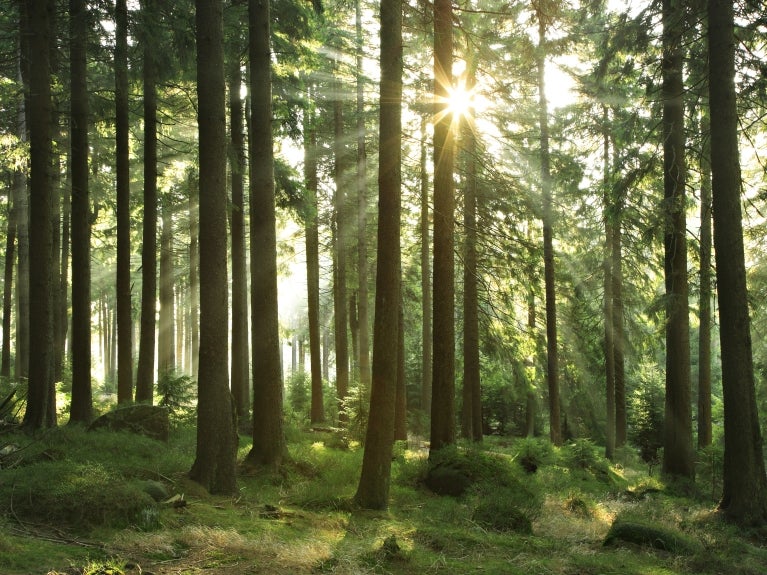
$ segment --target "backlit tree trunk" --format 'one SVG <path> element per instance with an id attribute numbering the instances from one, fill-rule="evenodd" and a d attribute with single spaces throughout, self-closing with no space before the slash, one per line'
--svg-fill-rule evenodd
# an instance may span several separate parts
<path id="1" fill-rule="evenodd" d="M 170 194 L 165 194 L 160 203 L 161 221 L 162 225 L 160 239 L 160 259 L 159 298 L 160 304 L 158 322 L 158 380 L 174 372 L 175 368 L 175 333 L 174 318 L 175 314 L 174 281 L 173 248 L 173 236 L 172 199 Z"/>
<path id="2" fill-rule="evenodd" d="M 355 500 L 362 507 L 372 509 L 385 509 L 388 504 L 396 403 L 398 362 L 401 258 L 400 247 L 401 146 L 402 56 L 402 0 L 381 0 L 381 96 L 380 125 L 379 210 L 376 284 L 376 304 L 374 324 L 372 380 L 370 409 L 361 476 Z"/>
<path id="3" fill-rule="evenodd" d="M 452 86 L 453 40 L 453 16 L 451 0 L 434 0 L 434 92 L 435 96 L 434 157 L 434 227 L 433 302 L 433 368 L 431 418 L 431 438 L 430 449 L 434 451 L 455 443 L 455 365 L 454 284 L 455 274 L 454 251 L 454 223 L 455 205 L 453 175 L 454 159 L 454 136 L 452 132 L 452 116 L 449 112 L 448 101 L 449 90 Z"/>
<path id="4" fill-rule="evenodd" d="M 53 285 L 52 262 L 52 194 L 49 168 L 52 154 L 51 123 L 51 100 L 49 52 L 46 48 L 52 40 L 52 33 L 50 24 L 53 2 L 49 0 L 30 0 L 26 4 L 26 15 L 23 35 L 29 38 L 29 44 L 38 47 L 34 65 L 30 65 L 27 101 L 30 153 L 30 221 L 35 221 L 35 233 L 29 236 L 29 299 L 36 304 L 29 309 L 29 345 L 35 352 L 34 361 L 29 360 L 27 404 L 22 426 L 30 430 L 40 429 L 50 423 L 49 411 L 55 412 L 55 405 L 50 405 L 50 390 L 53 384 L 53 318 L 52 295 Z"/>
<path id="5" fill-rule="evenodd" d="M 200 353 L 198 379 L 198 417 L 196 458 L 189 476 L 212 493 L 231 494 L 236 491 L 236 462 L 237 436 L 234 427 L 234 408 L 228 386 L 228 357 L 227 230 L 225 90 L 223 50 L 222 1 L 216 0 L 196 0 L 197 70 L 198 88 L 200 244 Z"/>
<path id="6" fill-rule="evenodd" d="M 692 423 L 690 385 L 690 365 L 685 200 L 685 182 L 686 178 L 683 85 L 683 67 L 682 38 L 683 8 L 681 0 L 663 0 L 663 137 L 664 159 L 664 213 L 665 223 L 664 238 L 666 297 L 666 393 L 665 408 L 663 472 L 670 475 L 690 478 L 694 477 L 694 453 L 692 443 Z"/>
<path id="7" fill-rule="evenodd" d="M 283 404 L 278 315 L 276 228 L 273 143 L 272 135 L 270 17 L 269 3 L 258 0 L 249 0 L 249 12 L 251 84 L 250 227 L 252 341 L 253 413 L 253 446 L 247 457 L 247 462 L 254 465 L 279 468 L 286 454 L 283 420 Z"/>
<path id="8" fill-rule="evenodd" d="M 117 385 L 118 403 L 127 403 L 133 400 L 133 361 L 131 281 L 131 253 L 130 238 L 131 232 L 130 209 L 130 172 L 128 74 L 128 17 L 126 0 L 117 0 L 115 7 L 115 115 L 116 149 L 115 155 L 117 239 L 116 286 L 117 339 Z"/>
<path id="9" fill-rule="evenodd" d="M 151 23 L 156 16 L 155 0 L 142 0 L 141 5 L 145 29 L 142 39 L 143 47 L 143 79 L 144 157 L 143 171 L 144 175 L 142 245 L 141 253 L 142 279 L 139 354 L 138 360 L 135 401 L 153 403 L 154 385 L 155 341 L 157 281 L 157 123 L 156 64 L 154 60 L 154 52 L 157 48 L 150 37 Z"/>
<path id="10" fill-rule="evenodd" d="M 90 231 L 89 179 L 88 160 L 89 155 L 88 132 L 89 96 L 87 84 L 87 61 L 86 54 L 88 23 L 88 11 L 85 0 L 70 0 L 70 50 L 71 106 L 70 136 L 71 146 L 72 220 L 72 397 L 70 412 L 70 421 L 88 423 L 92 415 L 91 368 L 91 316 Z"/>
<path id="11" fill-rule="evenodd" d="M 736 104 L 734 51 L 735 47 L 733 5 L 732 0 L 708 0 L 709 42 L 709 103 L 711 114 L 711 157 L 714 240 L 720 324 L 720 335 L 724 400 L 724 461 L 723 492 L 719 507 L 731 521 L 743 526 L 763 526 L 767 521 L 767 491 L 761 434 L 755 392 L 741 209 L 741 180 L 738 145 L 738 120 Z"/>

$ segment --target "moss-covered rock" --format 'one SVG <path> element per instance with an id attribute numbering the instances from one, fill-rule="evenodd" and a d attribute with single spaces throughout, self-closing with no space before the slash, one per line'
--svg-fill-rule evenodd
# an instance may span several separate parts
<path id="1" fill-rule="evenodd" d="M 668 528 L 618 518 L 612 525 L 604 541 L 605 546 L 617 545 L 622 542 L 633 544 L 644 547 L 649 547 L 684 555 L 690 555 L 699 551 L 700 546 L 693 540 L 681 533 Z"/>
<path id="2" fill-rule="evenodd" d="M 93 421 L 88 429 L 92 430 L 105 429 L 113 431 L 126 431 L 167 442 L 169 437 L 170 426 L 168 410 L 163 407 L 144 404 L 137 404 L 119 408 L 105 414 Z"/>

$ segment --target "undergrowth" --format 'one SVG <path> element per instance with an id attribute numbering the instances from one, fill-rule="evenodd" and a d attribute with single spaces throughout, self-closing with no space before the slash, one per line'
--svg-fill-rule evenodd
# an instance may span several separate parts
<path id="1" fill-rule="evenodd" d="M 186 476 L 194 458 L 195 432 L 183 423 L 174 428 L 168 444 L 131 435 L 101 431 L 89 433 L 74 425 L 51 430 L 37 438 L 3 433 L 3 443 L 18 446 L 14 465 L 0 470 L 0 574 L 9 575 L 79 572 L 133 575 L 142 572 L 246 574 L 256 572 L 277 574 L 442 573 L 525 574 L 726 574 L 755 575 L 767 564 L 767 553 L 761 540 L 720 521 L 708 495 L 666 484 L 660 477 L 651 477 L 634 452 L 624 448 L 616 465 L 604 459 L 598 446 L 583 439 L 558 448 L 541 439 L 503 440 L 489 438 L 482 447 L 467 444 L 433 455 L 398 444 L 392 464 L 391 503 L 388 511 L 365 512 L 352 506 L 364 449 L 331 431 L 290 430 L 289 457 L 281 472 L 242 472 L 238 479 L 239 493 L 232 497 L 212 497 Z M 427 480 L 437 467 L 466 478 L 466 487 L 459 495 L 437 495 Z M 238 457 L 243 460 L 249 449 L 249 438 L 242 437 Z M 658 533 L 669 541 L 667 547 L 653 544 Z M 603 545 L 611 532 L 613 545 Z"/>

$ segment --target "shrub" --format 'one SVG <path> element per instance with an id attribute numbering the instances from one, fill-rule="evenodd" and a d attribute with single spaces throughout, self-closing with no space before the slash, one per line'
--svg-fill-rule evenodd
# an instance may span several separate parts
<path id="1" fill-rule="evenodd" d="M 193 406 L 196 395 L 195 382 L 189 375 L 179 374 L 174 371 L 168 371 L 163 374 L 158 381 L 157 386 L 157 392 L 160 398 L 157 404 L 168 409 L 171 416 L 179 416 L 185 411 Z"/>
<path id="2" fill-rule="evenodd" d="M 548 439 L 527 437 L 516 440 L 512 447 L 514 455 L 514 459 L 529 473 L 533 473 L 540 467 L 552 463 L 554 459 L 554 451 L 551 443 Z"/>
<path id="3" fill-rule="evenodd" d="M 485 495 L 474 509 L 472 519 L 481 526 L 494 531 L 507 532 L 514 532 L 522 534 L 532 534 L 532 519 L 529 515 L 525 505 L 521 505 L 522 499 L 514 489 L 505 488 Z"/>

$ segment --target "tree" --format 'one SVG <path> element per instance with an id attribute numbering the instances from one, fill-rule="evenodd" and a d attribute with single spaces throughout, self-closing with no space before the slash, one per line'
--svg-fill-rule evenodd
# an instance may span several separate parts
<path id="1" fill-rule="evenodd" d="M 692 425 L 690 383 L 690 366 L 685 191 L 685 154 L 683 62 L 682 43 L 683 3 L 679 0 L 663 0 L 663 51 L 662 64 L 663 86 L 664 216 L 664 264 L 666 291 L 666 394 L 665 407 L 663 472 L 670 475 L 690 478 L 694 477 L 694 454 L 692 444 Z"/>
<path id="2" fill-rule="evenodd" d="M 232 272 L 232 312 L 231 385 L 238 417 L 240 421 L 248 421 L 250 405 L 249 381 L 248 338 L 247 266 L 246 257 L 245 227 L 244 178 L 246 167 L 243 127 L 244 119 L 244 107 L 241 92 L 242 78 L 239 45 L 230 50 L 228 70 L 229 84 L 231 199 L 230 217 Z"/>
<path id="3" fill-rule="evenodd" d="M 0 377 L 10 378 L 11 372 L 10 366 L 11 362 L 11 325 L 12 303 L 13 270 L 15 257 L 16 227 L 16 217 L 12 194 L 10 194 L 7 216 L 5 257 L 3 277 L 4 278 L 3 289 L 2 311 L 3 315 L 2 322 L 2 348 L 0 364 Z"/>
<path id="4" fill-rule="evenodd" d="M 367 216 L 367 162 L 364 89 L 365 80 L 363 66 L 364 41 L 362 21 L 362 0 L 355 1 L 356 49 L 356 121 L 357 143 L 357 236 L 358 262 L 358 295 L 357 299 L 358 317 L 358 363 L 360 383 L 363 389 L 369 389 L 371 384 L 371 374 L 369 342 L 368 289 Z"/>
<path id="5" fill-rule="evenodd" d="M 429 187 L 427 164 L 428 149 L 427 140 L 427 120 L 422 117 L 421 124 L 420 160 L 420 205 L 419 228 L 420 234 L 421 290 L 422 298 L 421 302 L 422 320 L 421 332 L 422 336 L 421 381 L 421 408 L 425 414 L 431 412 L 432 378 L 432 300 L 430 246 Z"/>
<path id="6" fill-rule="evenodd" d="M 738 144 L 738 123 L 735 86 L 735 48 L 733 4 L 732 0 L 708 0 L 709 98 L 711 133 L 711 157 L 714 239 L 718 301 L 719 305 L 722 381 L 724 396 L 724 461 L 723 492 L 719 507 L 730 520 L 743 526 L 764 525 L 767 521 L 767 486 L 755 390 L 740 197 L 741 181 Z"/>
<path id="7" fill-rule="evenodd" d="M 29 262 L 30 266 L 29 299 L 36 304 L 29 309 L 29 348 L 35 350 L 34 361 L 30 358 L 28 369 L 28 384 L 27 405 L 22 425 L 32 432 L 51 423 L 51 413 L 55 413 L 55 406 L 50 403 L 50 390 L 53 385 L 53 315 L 52 298 L 53 282 L 51 261 L 52 257 L 52 194 L 49 168 L 52 156 L 51 121 L 51 84 L 48 47 L 53 38 L 50 21 L 53 4 L 52 0 L 31 0 L 25 4 L 26 15 L 21 20 L 25 23 L 21 34 L 29 38 L 29 46 L 34 45 L 44 48 L 37 53 L 34 66 L 29 67 L 29 84 L 26 92 L 28 116 L 30 155 L 30 220 L 35 222 L 35 233 L 29 236 Z M 29 52 L 23 55 L 29 59 Z"/>
<path id="8" fill-rule="evenodd" d="M 158 48 L 153 36 L 157 16 L 155 0 L 141 0 L 143 59 L 143 73 L 144 171 L 142 246 L 141 254 L 142 272 L 141 310 L 139 352 L 136 387 L 136 401 L 149 403 L 153 401 L 155 347 L 155 323 L 157 288 L 157 105 L 157 68 L 155 60 L 155 52 Z"/>
<path id="9" fill-rule="evenodd" d="M 117 317 L 117 381 L 118 403 L 132 402 L 133 396 L 133 331 L 131 294 L 130 191 L 129 105 L 128 68 L 128 13 L 126 0 L 115 0 L 115 136 L 116 140 L 115 153 L 115 168 L 117 207 L 116 313 Z"/>
<path id="10" fill-rule="evenodd" d="M 613 460 L 616 442 L 615 363 L 613 276 L 614 228 L 611 197 L 609 192 L 610 180 L 610 138 L 608 130 L 609 116 L 609 108 L 603 104 L 603 182 L 605 241 L 603 261 L 604 277 L 604 346 L 606 393 L 606 436 L 605 457 Z"/>
<path id="11" fill-rule="evenodd" d="M 160 200 L 160 219 L 161 223 L 160 242 L 159 285 L 158 342 L 158 380 L 168 376 L 175 370 L 174 303 L 173 229 L 173 200 L 172 193 L 166 192 Z"/>
<path id="12" fill-rule="evenodd" d="M 72 401 L 70 411 L 70 421 L 88 423 L 92 416 L 91 365 L 91 325 L 90 218 L 89 185 L 88 100 L 87 71 L 88 11 L 85 0 L 70 0 L 70 64 L 71 86 L 71 114 L 70 119 L 72 206 L 72 388 Z"/>
<path id="13" fill-rule="evenodd" d="M 246 459 L 249 464 L 279 468 L 286 454 L 282 408 L 283 404 L 279 338 L 277 276 L 276 226 L 272 114 L 270 26 L 270 10 L 268 2 L 249 0 L 251 124 L 250 155 L 250 232 L 253 401 L 253 446 Z"/>
<path id="14" fill-rule="evenodd" d="M 370 408 L 361 476 L 355 500 L 362 507 L 372 509 L 385 509 L 388 503 L 397 391 L 401 268 L 400 253 L 401 139 L 402 61 L 402 0 L 383 0 L 381 4 L 381 51 L 380 120 L 379 129 L 381 144 L 379 155 L 379 208 L 376 287 L 376 304 L 374 322 L 372 377 Z"/>
<path id="15" fill-rule="evenodd" d="M 234 411 L 228 383 L 228 340 L 226 162 L 225 92 L 223 48 L 222 2 L 218 0 L 196 0 L 197 73 L 199 149 L 200 176 L 199 183 L 200 226 L 200 349 L 199 353 L 197 453 L 189 476 L 212 493 L 231 494 L 236 491 L 236 462 L 237 436 L 234 427 Z"/>
<path id="16" fill-rule="evenodd" d="M 304 220 L 306 245 L 307 287 L 307 306 L 309 333 L 311 385 L 311 400 L 310 419 L 312 424 L 322 423 L 325 419 L 324 411 L 322 365 L 320 334 L 320 274 L 319 251 L 318 208 L 317 198 L 318 184 L 317 146 L 313 111 L 310 107 L 306 112 L 304 124 L 304 176 L 307 192 Z M 311 97 L 311 86 L 308 93 Z"/>
<path id="17" fill-rule="evenodd" d="M 433 286 L 433 352 L 431 422 L 431 437 L 430 450 L 435 451 L 455 443 L 454 419 L 455 369 L 454 280 L 455 276 L 454 249 L 454 221 L 455 205 L 453 175 L 455 145 L 452 132 L 452 118 L 449 107 L 449 95 L 452 87 L 453 37 L 452 4 L 450 0 L 435 0 L 434 8 L 434 219 Z"/>
<path id="18" fill-rule="evenodd" d="M 548 107 L 545 84 L 546 44 L 546 32 L 551 16 L 550 11 L 552 7 L 548 1 L 540 0 L 534 3 L 538 25 L 538 48 L 536 54 L 537 59 L 540 141 L 540 160 L 542 207 L 544 273 L 546 318 L 547 354 L 547 368 L 546 375 L 548 383 L 550 432 L 551 441 L 558 446 L 562 441 L 562 429 L 560 412 L 559 365 L 558 353 L 555 260 L 553 241 L 552 181 L 550 164 Z"/>
<path id="19" fill-rule="evenodd" d="M 463 436 L 477 442 L 481 441 L 483 437 L 480 377 L 479 332 L 478 258 L 477 201 L 477 143 L 471 118 L 467 115 L 460 119 L 463 144 L 461 148 L 465 161 L 464 192 L 464 256 L 463 279 L 463 320 L 464 324 L 463 347 L 463 391 L 462 432 Z M 469 92 L 474 88 L 475 62 L 470 62 L 466 87 Z"/>
<path id="20" fill-rule="evenodd" d="M 345 177 L 347 151 L 344 138 L 343 106 L 341 81 L 338 77 L 338 60 L 335 61 L 336 75 L 334 79 L 335 95 L 333 102 L 334 152 L 333 176 L 335 188 L 333 198 L 333 232 L 333 283 L 334 325 L 336 364 L 336 393 L 339 404 L 338 419 L 342 422 L 346 420 L 343 404 L 348 394 L 349 388 L 348 316 L 347 309 L 347 263 L 348 239 Z"/>

